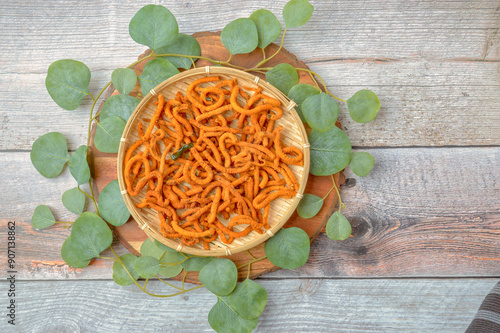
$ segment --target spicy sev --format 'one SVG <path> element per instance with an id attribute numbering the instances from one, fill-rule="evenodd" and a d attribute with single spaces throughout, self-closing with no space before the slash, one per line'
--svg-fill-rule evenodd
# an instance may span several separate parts
<path id="1" fill-rule="evenodd" d="M 305 156 L 298 147 L 284 145 L 281 140 L 282 127 L 274 124 L 283 114 L 280 101 L 264 94 L 261 88 L 240 87 L 236 80 L 221 80 L 217 75 L 196 80 L 189 85 L 185 93 L 177 92 L 175 98 L 167 100 L 160 94 L 156 103 L 156 110 L 151 119 L 143 119 L 147 123 L 139 122 L 137 129 L 139 139 L 130 146 L 123 161 L 126 190 L 133 197 L 145 191 L 145 197 L 137 204 L 138 208 L 150 207 L 158 213 L 163 237 L 178 239 L 185 245 L 203 244 L 204 249 L 209 249 L 209 243 L 219 238 L 223 243 L 230 244 L 236 238 L 245 236 L 252 232 L 263 233 L 269 226 L 269 213 L 271 202 L 278 197 L 291 198 L 298 192 L 299 185 L 289 165 L 303 165 Z M 238 96 L 244 97 L 245 103 L 238 103 Z M 234 227 L 244 225 L 244 229 Z"/>

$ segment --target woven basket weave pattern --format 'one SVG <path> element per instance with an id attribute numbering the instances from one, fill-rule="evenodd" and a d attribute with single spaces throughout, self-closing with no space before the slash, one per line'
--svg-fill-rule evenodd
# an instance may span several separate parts
<path id="1" fill-rule="evenodd" d="M 295 210 L 304 192 L 309 170 L 309 145 L 305 129 L 299 117 L 292 107 L 296 105 L 274 87 L 258 77 L 245 72 L 229 68 L 209 66 L 185 71 L 170 78 L 153 89 L 145 96 L 131 116 L 124 130 L 118 153 L 118 178 L 125 202 L 133 217 L 141 229 L 145 231 L 148 236 L 176 250 L 199 256 L 226 256 L 248 250 L 260 244 L 276 233 L 286 222 Z M 240 86 L 244 85 L 251 87 L 259 86 L 263 88 L 263 93 L 280 100 L 284 111 L 283 116 L 276 122 L 276 126 L 283 126 L 282 135 L 282 141 L 286 146 L 291 145 L 301 148 L 304 153 L 304 166 L 289 165 L 300 185 L 297 196 L 291 199 L 278 198 L 272 202 L 269 217 L 270 228 L 263 234 L 259 234 L 254 231 L 244 237 L 235 239 L 232 244 L 224 244 L 218 239 L 210 244 L 210 250 L 205 250 L 201 244 L 190 246 L 183 245 L 180 240 L 164 238 L 160 231 L 160 222 L 156 211 L 149 208 L 137 209 L 136 204 L 140 202 L 146 193 L 145 189 L 137 196 L 133 197 L 127 194 L 123 176 L 123 159 L 128 148 L 139 139 L 137 132 L 137 124 L 145 118 L 151 118 L 156 109 L 155 103 L 158 94 L 162 94 L 166 100 L 173 98 L 178 91 L 185 92 L 192 81 L 208 76 L 219 76 L 221 80 L 236 78 Z M 236 232 L 246 228 L 242 225 L 234 227 Z M 240 105 L 243 101 L 240 95 Z"/>

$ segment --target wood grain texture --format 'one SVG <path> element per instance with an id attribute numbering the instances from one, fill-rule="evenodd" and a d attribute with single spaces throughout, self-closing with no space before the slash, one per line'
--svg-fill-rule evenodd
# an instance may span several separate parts
<path id="1" fill-rule="evenodd" d="M 282 270 L 268 275 L 274 277 L 337 277 L 376 276 L 380 277 L 409 276 L 499 276 L 500 244 L 500 196 L 499 169 L 494 167 L 500 164 L 500 148 L 422 148 L 382 149 L 378 148 L 368 150 L 376 158 L 376 164 L 370 175 L 364 178 L 355 177 L 348 169 L 346 175 L 348 179 L 342 190 L 343 201 L 348 206 L 343 212 L 353 225 L 353 237 L 343 242 L 333 242 L 323 235 L 313 243 L 310 260 L 305 266 L 293 271 Z M 60 261 L 60 246 L 69 231 L 57 228 L 38 232 L 33 231 L 29 223 L 32 212 L 38 204 L 46 204 L 53 209 L 57 219 L 74 219 L 74 215 L 66 212 L 59 200 L 64 190 L 76 185 L 67 169 L 56 179 L 46 179 L 39 175 L 31 165 L 28 152 L 14 153 L 0 153 L 8 174 L 20 174 L 15 180 L 1 183 L 0 220 L 16 219 L 21 224 L 18 242 L 20 246 L 20 279 L 55 279 L 66 278 L 65 267 L 32 269 L 32 260 L 45 261 Z M 85 278 L 110 278 L 109 267 L 91 273 L 81 272 L 68 277 L 77 278 L 85 274 Z M 31 198 L 27 198 L 20 188 L 31 188 Z M 5 253 L 0 251 L 0 262 L 5 263 Z"/>
<path id="2" fill-rule="evenodd" d="M 482 301 L 497 281 L 493 279 L 451 279 L 432 280 L 426 279 L 360 280 L 346 279 L 336 280 L 292 279 L 285 282 L 257 279 L 268 291 L 268 303 L 254 332 L 459 332 L 463 332 L 469 324 Z M 18 320 L 15 329 L 7 328 L 5 319 L 0 322 L 0 331 L 5 332 L 132 332 L 212 332 L 207 320 L 208 311 L 216 301 L 216 297 L 204 288 L 179 296 L 167 299 L 159 299 L 146 295 L 135 286 L 121 287 L 110 281 L 81 281 L 18 282 Z M 168 292 L 160 281 L 151 281 L 148 285 L 148 290 L 158 293 Z M 7 283 L 1 282 L 2 294 Z"/>
<path id="3" fill-rule="evenodd" d="M 383 107 L 376 121 L 365 126 L 349 122 L 343 105 L 342 119 L 354 146 L 395 146 L 500 145 L 500 107 L 498 102 L 500 45 L 498 1 L 352 1 L 344 0 L 333 3 L 325 0 L 313 2 L 316 11 L 309 23 L 302 27 L 290 30 L 285 39 L 285 47 L 323 76 L 332 92 L 340 97 L 349 98 L 355 91 L 365 88 L 374 90 L 380 97 Z M 0 31 L 4 45 L 0 62 L 0 91 L 4 99 L 0 106 L 0 150 L 29 149 L 36 138 L 49 131 L 60 131 L 67 137 L 72 151 L 86 141 L 86 126 L 91 99 L 85 99 L 83 105 L 75 111 L 63 111 L 50 98 L 44 87 L 46 71 L 51 62 L 65 58 L 75 58 L 87 64 L 92 72 L 91 91 L 95 93 L 108 82 L 113 69 L 132 63 L 145 48 L 133 42 L 128 33 L 128 21 L 146 1 L 96 1 L 91 2 L 38 0 L 19 7 L 16 3 L 3 3 L 0 22 L 9 28 Z M 235 18 L 247 16 L 257 8 L 270 8 L 282 22 L 280 12 L 286 1 L 251 1 L 240 7 L 229 1 L 204 0 L 189 2 L 157 2 L 167 6 L 178 17 L 181 32 L 190 33 L 207 30 L 219 30 Z M 57 125 L 46 119 L 58 119 Z M 218 8 L 217 13 L 206 8 Z"/>

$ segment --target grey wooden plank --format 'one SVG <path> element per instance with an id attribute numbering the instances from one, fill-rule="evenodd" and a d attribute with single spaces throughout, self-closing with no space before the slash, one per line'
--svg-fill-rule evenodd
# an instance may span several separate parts
<path id="1" fill-rule="evenodd" d="M 268 291 L 268 303 L 254 332 L 463 332 L 470 323 L 482 301 L 497 281 L 493 279 L 454 279 L 353 280 L 349 279 L 333 280 L 297 280 L 273 281 L 257 279 Z M 121 287 L 110 281 L 41 281 L 18 282 L 16 287 L 19 292 L 16 297 L 17 310 L 15 328 L 7 326 L 5 317 L 0 322 L 1 332 L 164 332 L 212 332 L 207 320 L 208 311 L 216 301 L 216 297 L 203 288 L 183 295 L 167 299 L 159 299 L 146 295 L 135 286 Z M 160 281 L 151 281 L 147 289 L 156 293 L 169 293 Z M 8 283 L 4 281 L 0 283 L 3 295 Z"/>
<path id="2" fill-rule="evenodd" d="M 342 188 L 342 199 L 347 208 L 341 211 L 353 225 L 353 237 L 341 242 L 332 242 L 324 235 L 320 236 L 312 246 L 310 260 L 305 266 L 293 271 L 280 270 L 270 275 L 276 277 L 303 276 L 447 276 L 453 271 L 455 276 L 499 276 L 500 240 L 500 168 L 500 149 L 496 148 L 374 149 L 367 150 L 375 157 L 376 163 L 370 175 L 364 178 L 356 177 L 348 168 L 346 172 L 347 182 Z"/>
<path id="3" fill-rule="evenodd" d="M 286 46 L 300 58 L 309 61 L 332 58 L 437 58 L 498 59 L 499 49 L 497 0 L 468 1 L 352 1 L 346 0 L 333 2 L 324 0 L 312 2 L 315 7 L 315 12 L 310 22 L 302 27 L 292 29 L 286 39 Z M 128 23 L 137 10 L 149 1 L 37 1 L 28 1 L 23 7 L 13 2 L 3 2 L 0 23 L 8 28 L 0 31 L 4 44 L 2 62 L 2 71 L 31 72 L 41 70 L 38 66 L 46 60 L 78 56 L 82 59 L 99 60 L 99 68 L 112 68 L 120 64 L 112 55 L 131 60 L 142 49 L 128 36 Z M 286 0 L 269 2 L 263 0 L 247 2 L 243 6 L 231 1 L 204 0 L 188 2 L 159 2 L 170 9 L 177 18 L 181 32 L 192 34 L 198 31 L 218 31 L 235 18 L 246 17 L 259 8 L 269 8 L 283 24 L 281 13 Z M 318 48 L 318 43 L 329 46 Z"/>
<path id="4" fill-rule="evenodd" d="M 330 61 L 325 63 L 311 64 L 311 69 L 322 75 L 332 93 L 346 100 L 360 89 L 371 89 L 379 95 L 382 107 L 375 121 L 367 124 L 359 124 L 351 121 L 345 104 L 341 103 L 341 121 L 354 146 L 393 146 L 500 145 L 500 106 L 498 102 L 499 78 L 497 74 L 499 63 L 461 62 L 450 62 L 432 63 L 410 62 L 406 63 L 392 62 Z M 88 115 L 91 102 L 90 98 L 85 99 L 83 105 L 74 111 L 63 110 L 52 101 L 44 87 L 45 73 L 31 75 L 7 74 L 0 76 L 0 90 L 4 102 L 0 104 L 0 150 L 29 149 L 36 138 L 48 132 L 59 131 L 67 137 L 71 150 L 86 142 Z M 92 80 L 91 90 L 95 95 L 110 79 L 111 71 L 97 71 Z M 29 90 L 29 94 L 20 93 Z"/>
<path id="5" fill-rule="evenodd" d="M 422 148 L 380 149 L 368 150 L 376 158 L 376 164 L 370 175 L 364 178 L 356 177 L 347 169 L 348 182 L 342 189 L 342 198 L 347 207 L 343 212 L 353 225 L 353 237 L 343 242 L 333 242 L 323 235 L 312 246 L 310 259 L 307 265 L 295 271 L 280 270 L 269 276 L 275 278 L 298 276 L 305 277 L 408 276 L 499 276 L 500 272 L 497 264 L 500 259 L 500 200 L 499 169 L 494 167 L 500 164 L 500 148 Z M 31 228 L 29 221 L 34 208 L 40 204 L 46 204 L 52 208 L 58 220 L 74 219 L 76 215 L 66 212 L 60 201 L 61 193 L 76 185 L 67 169 L 60 178 L 46 179 L 38 174 L 29 161 L 29 152 L 0 153 L 0 158 L 4 161 L 4 174 L 8 175 L 0 185 L 0 221 L 15 219 L 18 223 L 18 243 L 20 254 L 20 279 L 108 278 L 111 274 L 109 263 L 99 262 L 85 270 L 70 270 L 61 260 L 59 252 L 61 244 L 70 232 L 59 227 L 38 232 Z M 0 251 L 0 262 L 5 262 L 4 253 Z M 29 189 L 30 196 L 20 189 Z"/>
<path id="6" fill-rule="evenodd" d="M 285 46 L 324 77 L 329 88 L 340 97 L 347 98 L 359 89 L 370 88 L 379 94 L 383 106 L 377 121 L 362 126 L 349 120 L 344 111 L 342 119 L 355 146 L 397 146 L 500 145 L 498 93 L 499 80 L 498 71 L 499 47 L 497 1 L 393 1 L 342 1 L 336 2 L 316 1 L 316 13 L 311 22 L 290 32 Z M 90 2 L 66 1 L 31 1 L 22 6 L 7 2 L 1 3 L 0 24 L 8 28 L 0 31 L 4 46 L 0 51 L 0 90 L 3 101 L 0 105 L 0 149 L 29 149 L 36 138 L 49 131 L 57 130 L 67 135 L 72 150 L 85 142 L 87 117 L 90 100 L 85 100 L 82 107 L 72 112 L 61 110 L 50 98 L 44 88 L 45 72 L 52 61 L 64 58 L 75 58 L 86 63 L 92 71 L 91 91 L 95 93 L 109 80 L 112 69 L 130 64 L 146 48 L 135 43 L 128 35 L 128 21 L 145 2 L 119 2 L 115 0 Z M 188 33 L 205 30 L 220 30 L 230 20 L 247 15 L 259 7 L 268 7 L 280 17 L 281 9 L 285 2 L 252 1 L 243 7 L 225 0 L 220 2 L 210 1 L 165 3 L 178 17 L 181 30 Z"/>

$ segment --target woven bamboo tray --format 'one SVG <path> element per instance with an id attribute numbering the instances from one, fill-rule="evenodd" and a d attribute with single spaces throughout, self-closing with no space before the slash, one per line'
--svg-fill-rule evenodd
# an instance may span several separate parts
<path id="1" fill-rule="evenodd" d="M 119 149 L 117 161 L 118 179 L 125 203 L 138 225 L 150 238 L 155 239 L 172 248 L 189 254 L 201 256 L 226 256 L 248 250 L 262 243 L 274 235 L 286 222 L 294 212 L 304 192 L 309 172 L 310 154 L 307 133 L 299 117 L 294 108 L 295 104 L 276 88 L 258 77 L 242 71 L 230 68 L 205 66 L 206 67 L 189 70 L 173 76 L 150 91 L 142 100 L 129 119 L 124 130 Z M 303 150 L 304 154 L 304 166 L 290 166 L 300 185 L 297 196 L 291 199 L 278 198 L 272 202 L 269 217 L 270 228 L 263 234 L 259 234 L 253 231 L 246 236 L 234 240 L 232 244 L 225 244 L 217 239 L 210 244 L 210 250 L 205 250 L 202 245 L 186 246 L 179 240 L 171 239 L 163 237 L 160 231 L 160 222 L 156 211 L 149 208 L 137 209 L 136 204 L 140 202 L 145 195 L 146 189 L 137 196 L 133 197 L 127 194 L 123 176 L 123 158 L 129 146 L 139 138 L 137 134 L 137 126 L 138 122 L 153 115 L 156 109 L 155 102 L 158 94 L 163 94 L 166 99 L 173 98 L 178 91 L 185 91 L 191 82 L 200 78 L 217 75 L 223 80 L 236 78 L 241 85 L 262 87 L 263 93 L 280 100 L 284 111 L 283 116 L 276 122 L 276 126 L 283 126 L 282 135 L 282 140 L 285 145 L 293 145 Z M 245 226 L 236 226 L 235 231 L 241 231 Z"/>

